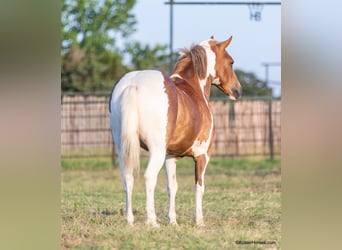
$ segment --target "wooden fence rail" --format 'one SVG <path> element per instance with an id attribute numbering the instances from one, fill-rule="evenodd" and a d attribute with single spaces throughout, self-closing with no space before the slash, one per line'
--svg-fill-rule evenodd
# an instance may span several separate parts
<path id="1" fill-rule="evenodd" d="M 259 155 L 280 154 L 281 146 L 281 125 L 280 121 L 281 105 L 280 100 L 256 99 L 243 99 L 235 102 L 227 101 L 210 101 L 215 123 L 215 139 L 212 152 L 214 156 L 236 156 Z M 61 116 L 61 157 L 64 158 L 112 156 L 114 151 L 112 138 L 109 124 L 108 107 L 108 95 L 101 96 L 83 95 L 62 95 Z M 270 134 L 270 124 L 273 126 Z"/>

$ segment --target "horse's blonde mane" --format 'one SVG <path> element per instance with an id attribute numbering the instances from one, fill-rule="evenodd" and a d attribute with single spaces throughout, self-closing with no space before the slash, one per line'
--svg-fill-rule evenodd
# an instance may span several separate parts
<path id="1" fill-rule="evenodd" d="M 190 49 L 186 48 L 180 49 L 179 53 L 180 55 L 176 64 L 175 68 L 177 68 L 177 66 L 181 66 L 182 62 L 189 60 L 192 62 L 196 76 L 200 79 L 202 79 L 206 77 L 207 65 L 207 59 L 205 50 L 202 46 L 198 45 L 192 45 Z"/>

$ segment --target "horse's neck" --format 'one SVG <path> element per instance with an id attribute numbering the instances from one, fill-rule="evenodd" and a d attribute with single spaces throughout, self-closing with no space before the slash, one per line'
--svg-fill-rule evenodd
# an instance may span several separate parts
<path id="1" fill-rule="evenodd" d="M 198 78 L 193 71 L 194 70 L 188 70 L 180 71 L 176 68 L 170 77 L 172 78 L 176 77 L 182 79 L 184 83 L 182 84 L 189 84 L 193 90 L 199 92 L 199 94 L 205 97 L 206 101 L 209 101 L 211 83 L 210 80 L 211 76 L 206 77 L 205 79 L 199 80 Z"/>
<path id="2" fill-rule="evenodd" d="M 202 82 L 203 90 L 203 94 L 208 102 L 209 100 L 211 90 L 212 76 L 210 75 L 208 76 L 204 79 L 199 82 L 203 81 Z"/>

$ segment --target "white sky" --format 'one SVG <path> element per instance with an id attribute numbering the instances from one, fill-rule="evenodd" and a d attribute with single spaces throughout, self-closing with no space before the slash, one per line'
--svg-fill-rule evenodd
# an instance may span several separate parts
<path id="1" fill-rule="evenodd" d="M 248 5 L 174 5 L 174 35 L 173 42 L 174 52 L 181 48 L 188 47 L 193 43 L 198 43 L 209 38 L 212 34 L 216 40 L 221 41 L 226 39 L 232 34 L 233 40 L 227 50 L 235 61 L 233 68 L 255 73 L 259 79 L 265 80 L 265 68 L 262 63 L 281 63 L 281 5 L 264 5 L 261 14 L 261 22 L 251 21 Z M 133 39 L 152 45 L 159 44 L 169 44 L 170 10 L 170 6 L 163 3 L 169 0 L 138 0 L 134 10 L 137 21 L 137 30 L 133 36 Z M 277 66 L 269 68 L 269 81 L 281 83 L 281 68 Z M 272 84 L 274 96 L 280 96 L 280 84 Z M 184 0 L 174 0 L 179 2 Z"/>

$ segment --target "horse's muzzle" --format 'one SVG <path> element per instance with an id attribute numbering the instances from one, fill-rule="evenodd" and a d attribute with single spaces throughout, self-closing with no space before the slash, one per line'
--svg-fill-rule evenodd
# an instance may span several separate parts
<path id="1" fill-rule="evenodd" d="M 232 93 L 229 97 L 231 100 L 236 100 L 240 98 L 242 94 L 242 90 L 241 87 L 234 87 L 231 89 Z"/>

